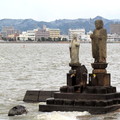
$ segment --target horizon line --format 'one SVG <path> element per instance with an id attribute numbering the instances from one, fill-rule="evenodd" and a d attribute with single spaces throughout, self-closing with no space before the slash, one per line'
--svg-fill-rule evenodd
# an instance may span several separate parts
<path id="1" fill-rule="evenodd" d="M 33 18 L 21 18 L 23 19 L 19 18 L 1 18 L 0 20 L 8 20 L 6 19 L 15 20 L 30 20 L 30 19 L 35 21 L 44 22 L 50 22 L 60 20 L 71 20 L 84 19 L 94 19 L 98 17 L 101 17 L 102 19 L 113 20 L 120 20 L 120 19 L 109 19 L 101 16 L 97 16 L 92 18 L 91 17 L 87 18 L 74 18 L 76 19 L 63 18 L 64 19 L 61 18 L 49 21 L 43 20 L 37 20 Z"/>

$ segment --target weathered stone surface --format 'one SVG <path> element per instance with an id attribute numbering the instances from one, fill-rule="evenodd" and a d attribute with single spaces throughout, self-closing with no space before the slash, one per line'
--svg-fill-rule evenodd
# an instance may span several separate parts
<path id="1" fill-rule="evenodd" d="M 62 99 L 55 99 L 54 102 L 55 105 L 63 105 L 64 104 L 64 100 Z"/>
<path id="2" fill-rule="evenodd" d="M 72 105 L 73 107 L 74 103 L 74 100 L 68 99 L 64 99 L 64 103 L 62 104 L 67 105 Z"/>
<path id="3" fill-rule="evenodd" d="M 26 93 L 23 100 L 25 102 L 38 102 L 39 100 L 39 95 L 40 91 L 36 91 L 32 90 L 29 91 L 30 90 L 26 91 Z"/>
<path id="4" fill-rule="evenodd" d="M 84 100 L 75 100 L 74 103 L 75 106 L 84 106 L 85 103 Z"/>
<path id="5" fill-rule="evenodd" d="M 87 111 L 91 113 L 92 114 L 103 114 L 114 111 L 120 108 L 120 104 L 114 104 L 116 105 L 104 106 L 98 106 L 100 107 L 92 106 L 74 106 L 73 108 L 73 105 L 40 105 L 39 107 L 39 111 L 45 112 L 58 111 L 82 111 L 80 112 L 85 111 Z"/>
<path id="6" fill-rule="evenodd" d="M 103 21 L 101 20 L 97 20 L 95 21 L 95 25 L 96 29 L 92 32 L 94 33 L 90 35 L 92 36 L 90 36 L 92 40 L 92 53 L 93 57 L 95 60 L 95 62 L 102 63 L 100 62 L 105 63 L 106 61 L 106 55 L 107 57 L 106 52 L 106 48 L 107 34 L 106 29 L 103 28 Z"/>
<path id="7" fill-rule="evenodd" d="M 45 91 L 37 90 L 39 91 L 35 90 L 28 90 L 28 92 L 27 90 L 23 100 L 25 102 L 45 102 L 47 98 L 49 98 L 53 97 L 55 92 L 59 92 L 57 91 Z"/>
<path id="8" fill-rule="evenodd" d="M 68 86 L 67 92 L 70 93 L 71 93 L 75 92 L 74 87 L 75 86 Z"/>
<path id="9" fill-rule="evenodd" d="M 92 68 L 97 69 L 106 69 L 108 64 L 109 63 L 93 63 L 91 64 Z"/>
<path id="10" fill-rule="evenodd" d="M 85 66 L 83 65 L 81 66 L 72 66 L 72 68 L 67 75 L 67 85 L 70 86 L 80 85 L 81 86 L 86 86 L 87 84 L 87 70 Z"/>
<path id="11" fill-rule="evenodd" d="M 68 90 L 68 86 L 64 86 L 60 87 L 60 92 L 67 92 Z"/>
<path id="12" fill-rule="evenodd" d="M 111 85 L 110 82 L 110 74 L 108 73 L 98 73 L 94 74 L 89 74 L 90 80 L 89 78 L 91 86 L 110 86 Z"/>
<path id="13" fill-rule="evenodd" d="M 94 74 L 101 73 L 107 73 L 106 68 L 108 64 L 106 63 L 93 63 L 91 64 L 93 69 L 92 73 Z"/>
<path id="14" fill-rule="evenodd" d="M 47 100 L 46 98 L 46 103 L 49 104 L 54 104 L 54 98 L 48 98 Z"/>
<path id="15" fill-rule="evenodd" d="M 114 93 L 100 94 L 86 93 L 81 93 L 83 94 L 79 93 L 58 93 L 60 92 L 56 93 L 58 92 L 54 93 L 54 98 L 57 99 L 69 99 L 73 100 L 75 99 L 82 100 L 82 99 L 86 100 L 84 99 L 89 100 L 104 100 L 115 99 L 113 98 L 117 99 L 120 98 L 120 93 Z"/>
<path id="16" fill-rule="evenodd" d="M 95 106 L 100 106 L 104 107 L 108 105 L 107 101 L 96 101 Z"/>
<path id="17" fill-rule="evenodd" d="M 27 114 L 28 111 L 27 110 L 24 106 L 20 105 L 18 105 L 14 107 L 9 110 L 8 116 L 13 116 L 18 115 Z"/>
<path id="18" fill-rule="evenodd" d="M 79 64 L 79 49 L 80 43 L 77 39 L 77 35 L 74 35 L 70 45 L 69 47 L 70 51 L 70 56 L 71 60 L 70 64 Z"/>

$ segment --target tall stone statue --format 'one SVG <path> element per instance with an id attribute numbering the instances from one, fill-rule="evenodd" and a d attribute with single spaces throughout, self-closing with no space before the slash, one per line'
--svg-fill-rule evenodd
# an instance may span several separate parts
<path id="1" fill-rule="evenodd" d="M 79 63 L 79 49 L 80 43 L 77 39 L 77 35 L 75 34 L 74 33 L 73 38 L 72 40 L 69 48 L 70 48 L 70 56 L 71 60 L 70 65 L 80 64 Z"/>
<path id="2" fill-rule="evenodd" d="M 103 21 L 101 20 L 97 20 L 95 21 L 95 25 L 96 29 L 93 31 L 93 35 L 92 33 L 90 37 L 92 40 L 92 52 L 93 58 L 96 60 L 93 62 L 97 63 L 95 62 L 100 63 L 106 63 L 106 49 L 107 35 L 106 29 L 103 28 Z"/>

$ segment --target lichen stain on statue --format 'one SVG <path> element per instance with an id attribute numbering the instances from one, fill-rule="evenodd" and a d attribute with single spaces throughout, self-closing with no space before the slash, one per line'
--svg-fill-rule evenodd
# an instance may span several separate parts
<path id="1" fill-rule="evenodd" d="M 77 35 L 75 34 L 74 33 L 73 38 L 69 47 L 70 51 L 70 56 L 71 60 L 70 65 L 76 65 L 80 64 L 79 61 L 79 49 L 80 43 L 77 39 Z"/>
<path id="2" fill-rule="evenodd" d="M 107 35 L 106 29 L 103 28 L 103 21 L 101 20 L 97 20 L 95 21 L 95 25 L 96 29 L 93 31 L 93 35 L 92 33 L 90 37 L 92 41 L 92 52 L 93 58 L 96 60 L 93 62 L 98 63 L 106 63 L 106 49 Z"/>

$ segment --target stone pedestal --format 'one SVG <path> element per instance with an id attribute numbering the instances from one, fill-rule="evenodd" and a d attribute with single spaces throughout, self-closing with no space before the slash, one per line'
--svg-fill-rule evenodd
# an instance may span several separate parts
<path id="1" fill-rule="evenodd" d="M 110 79 L 110 75 L 111 74 L 107 73 L 106 66 L 107 68 L 107 63 L 93 63 L 91 64 L 93 69 L 92 74 L 89 74 L 89 82 L 91 86 L 110 86 L 111 85 L 110 82 L 111 84 Z"/>
<path id="2" fill-rule="evenodd" d="M 89 74 L 89 81 L 91 86 L 110 86 L 110 74 L 104 73 L 97 73 L 95 74 Z"/>
<path id="3" fill-rule="evenodd" d="M 87 70 L 85 66 L 83 65 L 81 66 L 79 66 L 73 69 L 73 67 L 69 72 L 68 74 L 67 72 L 67 85 L 70 86 L 79 85 L 86 86 L 87 82 Z"/>
<path id="4" fill-rule="evenodd" d="M 70 64 L 71 70 L 70 70 L 68 74 L 67 72 L 67 86 L 64 86 L 60 88 L 60 91 L 63 92 L 82 92 L 84 87 L 87 85 L 87 70 L 85 66 L 80 64 Z"/>

